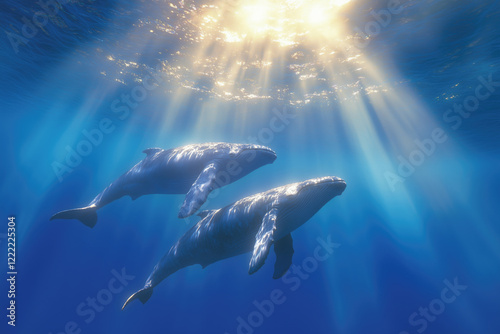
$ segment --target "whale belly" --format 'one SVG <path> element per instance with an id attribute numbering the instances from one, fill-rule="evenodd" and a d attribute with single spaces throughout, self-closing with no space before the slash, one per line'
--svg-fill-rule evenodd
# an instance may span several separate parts
<path id="1" fill-rule="evenodd" d="M 252 251 L 255 243 L 255 236 L 258 230 L 260 220 L 249 217 L 244 217 L 245 219 L 238 219 L 235 217 L 230 217 L 221 210 L 210 219 L 204 219 L 194 226 L 191 229 L 179 242 L 182 246 L 183 257 L 189 258 L 189 262 L 202 265 L 204 267 L 212 263 Z"/>
<path id="2" fill-rule="evenodd" d="M 130 172 L 124 175 L 118 180 L 119 186 L 124 193 L 134 198 L 150 194 L 186 194 L 189 190 L 201 171 L 196 168 L 182 168 L 174 166 L 161 166 L 157 168 L 141 169 L 140 172 Z"/>

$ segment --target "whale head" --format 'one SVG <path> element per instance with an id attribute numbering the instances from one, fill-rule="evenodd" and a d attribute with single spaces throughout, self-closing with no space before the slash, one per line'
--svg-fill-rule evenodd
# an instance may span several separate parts
<path id="1" fill-rule="evenodd" d="M 233 181 L 240 178 L 265 165 L 273 163 L 277 157 L 276 153 L 271 149 L 265 146 L 249 144 L 240 144 L 237 148 L 231 151 L 229 155 L 230 163 L 226 168 L 227 168 L 232 176 Z"/>
<path id="2" fill-rule="evenodd" d="M 331 176 L 317 178 L 285 186 L 280 193 L 279 202 L 280 214 L 284 219 L 294 221 L 294 229 L 308 220 L 327 203 L 333 198 L 342 194 L 346 187 L 346 182 L 340 178 Z"/>

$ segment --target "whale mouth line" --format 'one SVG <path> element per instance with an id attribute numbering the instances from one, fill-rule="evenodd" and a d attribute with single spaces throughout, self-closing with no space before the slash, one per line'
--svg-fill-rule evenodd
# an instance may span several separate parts
<path id="1" fill-rule="evenodd" d="M 334 186 L 336 185 L 343 186 L 342 193 L 345 188 L 346 184 L 345 180 L 344 180 L 340 178 L 336 177 L 334 178 L 328 178 L 317 180 L 314 182 L 309 183 L 303 186 L 299 191 L 300 192 L 310 187 L 321 186 L 323 187 L 328 186 Z"/>
<path id="2" fill-rule="evenodd" d="M 327 182 L 328 185 L 328 183 L 335 184 L 342 184 L 346 185 L 346 182 L 344 180 L 340 179 L 341 180 L 338 180 Z"/>
<path id="3" fill-rule="evenodd" d="M 258 149 L 264 153 L 266 153 L 270 154 L 274 157 L 277 158 L 277 155 L 273 150 L 269 149 Z"/>
<path id="4" fill-rule="evenodd" d="M 242 152 L 249 151 L 256 151 L 261 153 L 265 153 L 269 154 L 276 159 L 277 158 L 277 154 L 271 149 L 264 147 L 250 147 L 252 148 L 248 148 L 242 149 L 241 153 Z"/>

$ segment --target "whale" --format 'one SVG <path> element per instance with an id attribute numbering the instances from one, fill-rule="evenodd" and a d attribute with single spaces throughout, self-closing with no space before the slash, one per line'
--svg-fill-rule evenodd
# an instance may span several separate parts
<path id="1" fill-rule="evenodd" d="M 128 196 L 133 200 L 147 194 L 187 194 L 178 214 L 178 218 L 185 218 L 195 213 L 206 201 L 208 196 L 213 190 L 234 182 L 264 165 L 273 163 L 277 157 L 275 152 L 271 149 L 262 145 L 226 143 L 214 143 L 194 144 L 167 150 L 159 148 L 150 148 L 143 151 L 146 157 L 100 192 L 86 207 L 67 210 L 56 213 L 49 219 L 77 219 L 87 226 L 93 228 L 97 222 L 97 210 L 110 203 L 124 196 Z"/>
<path id="2" fill-rule="evenodd" d="M 138 299 L 144 304 L 151 297 L 154 287 L 166 278 L 182 268 L 193 265 L 198 264 L 203 268 L 218 261 L 246 253 L 252 252 L 248 271 L 249 275 L 257 272 L 264 264 L 273 244 L 276 257 L 273 278 L 278 279 L 286 273 L 291 265 L 294 251 L 291 233 L 306 222 L 328 202 L 335 197 L 342 194 L 346 187 L 346 182 L 338 177 L 328 176 L 287 185 L 272 189 L 265 192 L 247 197 L 223 208 L 215 210 L 206 210 L 199 213 L 200 221 L 185 233 L 170 249 L 155 266 L 145 283 L 143 288 L 131 295 L 123 305 L 122 310 L 133 300 Z"/>

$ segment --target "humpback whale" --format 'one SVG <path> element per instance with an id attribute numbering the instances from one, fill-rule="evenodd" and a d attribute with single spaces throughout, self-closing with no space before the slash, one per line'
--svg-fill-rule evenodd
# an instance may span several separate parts
<path id="1" fill-rule="evenodd" d="M 156 148 L 150 148 L 143 151 L 146 157 L 112 183 L 100 193 L 85 207 L 62 211 L 55 214 L 49 219 L 77 219 L 87 226 L 94 227 L 97 221 L 97 210 L 102 207 L 128 194 L 133 200 L 141 196 L 149 194 L 187 194 L 178 215 L 180 219 L 190 216 L 200 208 L 206 200 L 211 191 L 233 182 L 243 177 L 264 165 L 272 163 L 276 158 L 276 153 L 268 147 L 258 145 L 225 143 L 206 143 L 204 144 L 195 144 L 167 150 Z"/>
<path id="2" fill-rule="evenodd" d="M 286 273 L 292 263 L 293 245 L 291 233 L 307 221 L 329 201 L 343 192 L 346 186 L 345 181 L 337 177 L 322 177 L 280 187 L 242 199 L 232 204 L 217 210 L 206 210 L 199 213 L 201 220 L 181 237 L 170 249 L 156 265 L 146 281 L 144 287 L 129 297 L 122 309 L 133 300 L 138 299 L 144 304 L 152 295 L 153 288 L 170 275 L 185 267 L 199 263 L 203 268 L 215 262 L 249 252 L 253 252 L 249 265 L 249 274 L 253 274 L 262 267 L 273 244 L 276 255 L 273 278 L 278 279 Z"/>

